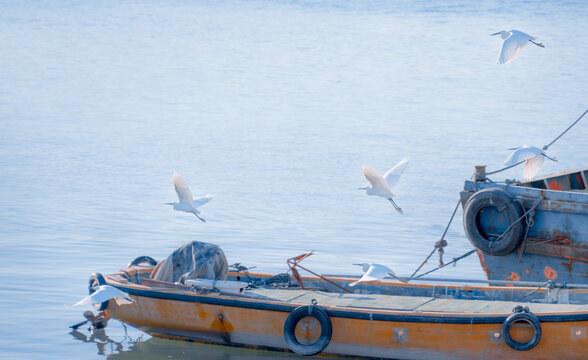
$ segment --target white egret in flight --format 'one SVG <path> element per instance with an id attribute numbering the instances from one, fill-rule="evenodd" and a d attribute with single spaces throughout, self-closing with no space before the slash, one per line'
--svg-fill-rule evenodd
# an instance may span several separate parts
<path id="1" fill-rule="evenodd" d="M 409 161 L 407 158 L 403 158 L 399 163 L 385 173 L 384 176 L 380 175 L 374 168 L 363 165 L 363 173 L 371 185 L 360 188 L 358 190 L 365 190 L 367 195 L 378 196 L 383 197 L 390 201 L 394 207 L 399 213 L 403 213 L 402 209 L 391 199 L 396 195 L 392 191 L 392 189 L 398 182 L 402 174 L 408 165 Z"/>
<path id="2" fill-rule="evenodd" d="M 355 265 L 362 266 L 362 270 L 364 271 L 364 275 L 357 281 L 353 282 L 348 285 L 352 287 L 360 283 L 366 282 L 377 281 L 381 281 L 385 276 L 389 275 L 398 280 L 403 281 L 396 276 L 393 270 L 383 265 L 379 264 L 373 264 L 364 263 L 360 264 L 352 264 Z"/>
<path id="3" fill-rule="evenodd" d="M 504 30 L 490 35 L 501 35 L 501 37 L 504 41 L 497 63 L 502 64 L 507 64 L 515 60 L 519 56 L 526 45 L 530 42 L 540 47 L 544 48 L 545 46 L 541 43 L 535 42 L 536 38 L 530 35 L 520 31 L 516 30 L 504 31 Z"/>
<path id="4" fill-rule="evenodd" d="M 557 160 L 548 156 L 539 148 L 531 146 L 525 146 L 508 149 L 513 151 L 504 163 L 506 167 L 517 165 L 518 163 L 525 162 L 523 173 L 523 179 L 527 180 L 532 178 L 538 174 L 542 166 L 545 157 L 553 161 L 557 161 Z"/>
<path id="5" fill-rule="evenodd" d="M 118 305 L 134 303 L 134 300 L 126 293 L 117 289 L 117 288 L 107 285 L 101 285 L 95 292 L 81 300 L 72 306 L 88 305 L 95 304 L 100 304 L 104 302 L 114 298 Z"/>
<path id="6" fill-rule="evenodd" d="M 199 219 L 203 222 L 206 221 L 197 214 L 201 213 L 196 208 L 207 203 L 212 199 L 212 195 L 207 195 L 195 198 L 193 198 L 191 191 L 187 183 L 181 175 L 174 173 L 173 178 L 174 186 L 178 196 L 179 202 L 167 203 L 165 204 L 172 205 L 174 210 L 182 211 L 192 213 Z"/>

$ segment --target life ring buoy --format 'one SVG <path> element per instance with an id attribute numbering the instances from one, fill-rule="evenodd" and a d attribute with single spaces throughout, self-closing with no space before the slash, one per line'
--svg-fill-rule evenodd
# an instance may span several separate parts
<path id="1" fill-rule="evenodd" d="M 496 256 L 503 256 L 508 254 L 515 250 L 521 242 L 525 232 L 525 220 L 518 221 L 524 214 L 524 209 L 514 198 L 503 190 L 496 188 L 488 188 L 477 192 L 469 198 L 464 208 L 464 214 L 463 218 L 465 231 L 468 238 L 472 244 L 479 250 L 486 254 Z M 483 211 L 485 216 L 494 216 L 504 222 L 505 227 L 502 231 L 510 230 L 502 236 L 492 236 L 488 234 L 482 221 Z M 494 210 L 493 215 L 489 215 L 488 211 Z"/>
<path id="2" fill-rule="evenodd" d="M 127 267 L 135 266 L 143 263 L 147 263 L 152 266 L 153 266 L 157 265 L 157 261 L 152 258 L 153 257 L 147 256 L 140 256 L 136 258 L 127 265 Z"/>
<path id="3" fill-rule="evenodd" d="M 506 343 L 513 349 L 519 351 L 527 351 L 535 347 L 540 341 L 542 333 L 540 322 L 536 315 L 525 309 L 525 311 L 513 313 L 503 322 L 503 335 Z M 510 332 L 512 325 L 517 322 L 525 322 L 531 325 L 534 332 L 533 337 L 528 342 L 522 343 L 516 341 L 511 337 Z"/>
<path id="4" fill-rule="evenodd" d="M 89 295 L 91 295 L 95 292 L 98 287 L 102 285 L 106 285 L 107 283 L 104 277 L 101 273 L 97 272 L 92 274 L 89 279 L 89 283 L 88 287 Z M 108 306 L 109 302 L 109 300 L 108 300 L 101 303 L 97 310 L 101 311 L 105 310 Z"/>
<path id="5" fill-rule="evenodd" d="M 298 354 L 308 356 L 314 355 L 324 350 L 330 342 L 332 334 L 332 324 L 326 310 L 316 305 L 316 301 L 315 300 L 311 306 L 302 306 L 295 309 L 291 312 L 286 320 L 284 327 L 284 334 L 285 340 L 292 351 Z M 295 332 L 296 326 L 301 319 L 308 316 L 316 318 L 319 322 L 321 327 L 321 333 L 319 338 L 314 343 L 307 345 L 303 345 L 296 339 Z"/>

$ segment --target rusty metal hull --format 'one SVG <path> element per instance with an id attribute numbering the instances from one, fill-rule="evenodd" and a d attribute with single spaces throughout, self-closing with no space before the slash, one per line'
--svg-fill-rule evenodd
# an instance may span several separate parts
<path id="1" fill-rule="evenodd" d="M 466 204 L 467 200 L 479 191 L 492 188 L 503 190 L 524 206 L 525 212 L 529 212 L 533 206 L 537 205 L 530 213 L 533 217 L 524 219 L 526 235 L 524 239 L 512 253 L 502 256 L 495 256 L 478 250 L 482 266 L 489 280 L 504 280 L 544 282 L 550 280 L 562 283 L 588 284 L 588 192 L 585 185 L 588 169 L 565 173 L 555 174 L 523 183 L 506 185 L 483 181 L 466 181 L 462 195 L 462 204 Z M 477 219 L 484 227 L 505 230 L 505 224 L 500 224 L 501 217 L 490 219 L 483 214 Z"/>

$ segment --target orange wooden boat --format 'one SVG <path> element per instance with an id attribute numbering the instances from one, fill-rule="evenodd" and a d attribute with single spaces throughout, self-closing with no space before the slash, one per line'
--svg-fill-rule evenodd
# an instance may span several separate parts
<path id="1" fill-rule="evenodd" d="M 238 271 L 229 272 L 226 280 L 230 287 L 211 280 L 208 287 L 201 282 L 187 281 L 183 284 L 156 280 L 151 277 L 156 261 L 148 257 L 141 257 L 119 272 L 105 276 L 95 273 L 90 278 L 90 293 L 99 285 L 107 284 L 126 292 L 135 302 L 120 306 L 112 299 L 101 304 L 104 316 L 117 319 L 157 337 L 258 348 L 292 351 L 302 355 L 329 354 L 399 359 L 585 359 L 588 352 L 588 288 L 571 289 L 567 286 L 553 283 L 537 286 L 476 286 L 386 281 L 360 284 L 352 288 L 347 285 L 357 279 L 344 277 L 300 276 L 295 270 L 292 277 L 286 274 L 275 276 Z"/>

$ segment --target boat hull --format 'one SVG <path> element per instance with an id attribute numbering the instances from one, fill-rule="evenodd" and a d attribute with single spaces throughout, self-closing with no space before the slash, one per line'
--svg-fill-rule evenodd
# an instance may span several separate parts
<path id="1" fill-rule="evenodd" d="M 541 341 L 530 351 L 516 351 L 506 344 L 502 333 L 503 323 L 509 313 L 480 313 L 476 314 L 426 311 L 397 311 L 377 309 L 346 308 L 328 305 L 323 307 L 328 314 L 332 325 L 332 336 L 328 345 L 322 352 L 328 354 L 400 359 L 555 359 L 583 359 L 588 348 L 586 333 L 588 326 L 588 311 L 551 314 L 537 314 L 541 324 Z M 284 338 L 284 323 L 293 309 L 309 304 L 290 302 L 279 302 L 218 295 L 146 289 L 139 286 L 124 286 L 112 284 L 131 295 L 135 302 L 129 305 L 118 305 L 111 300 L 106 311 L 109 315 L 155 336 L 169 338 L 237 346 L 283 350 L 290 350 Z M 320 327 L 311 324 L 304 329 L 296 329 L 296 335 L 311 341 Z M 531 328 L 512 328 L 512 334 L 522 338 L 533 336 Z M 320 299 L 316 306 L 322 306 Z"/>
<path id="2" fill-rule="evenodd" d="M 551 280 L 561 283 L 585 284 L 588 276 L 588 193 L 583 179 L 588 175 L 588 169 L 568 173 L 552 175 L 524 183 L 507 185 L 482 181 L 466 181 L 461 197 L 464 208 L 464 225 L 468 237 L 474 246 L 478 248 L 482 266 L 489 280 L 501 280 L 545 282 Z M 513 247 L 514 251 L 506 253 L 494 254 L 479 246 L 481 241 L 492 241 L 481 237 L 470 229 L 478 229 L 481 234 L 492 232 L 509 235 L 508 231 L 514 223 L 507 218 L 499 208 L 495 213 L 491 200 L 477 215 L 467 216 L 471 209 L 468 205 L 478 194 L 491 189 L 500 191 L 512 198 L 512 203 L 521 204 L 524 211 L 521 221 L 523 238 Z"/>

